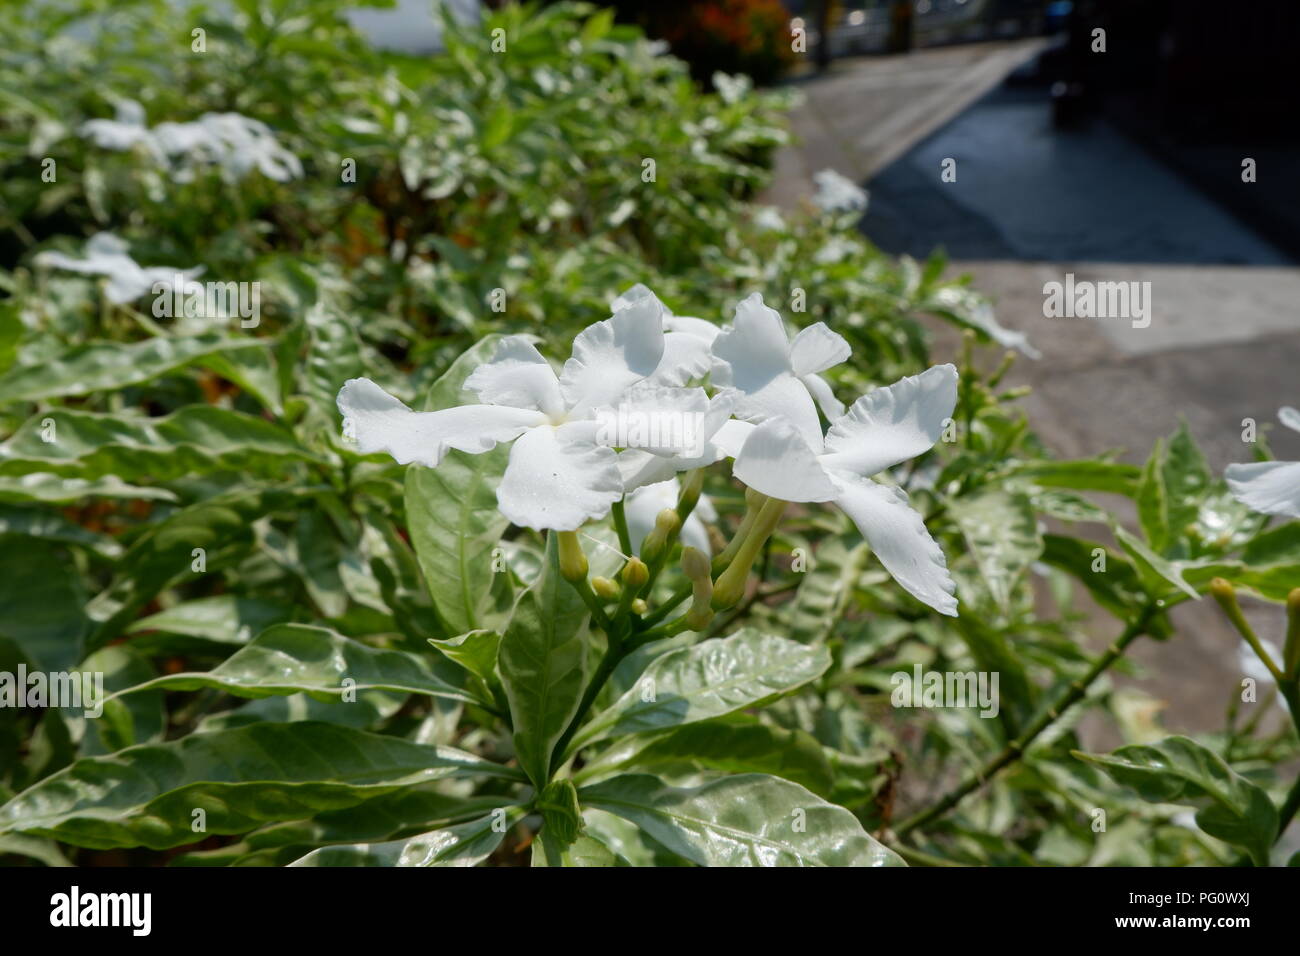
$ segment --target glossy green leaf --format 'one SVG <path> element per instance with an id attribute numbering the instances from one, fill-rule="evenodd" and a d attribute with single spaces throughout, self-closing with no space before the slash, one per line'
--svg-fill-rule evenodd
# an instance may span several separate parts
<path id="1" fill-rule="evenodd" d="M 288 605 L 257 598 L 225 594 L 183 602 L 133 622 L 127 629 L 134 646 L 151 650 L 164 649 L 169 645 L 167 636 L 174 635 L 215 644 L 237 647 L 247 644 L 253 637 L 272 625 L 286 621 L 294 611 Z"/>
<path id="2" fill-rule="evenodd" d="M 515 748 L 521 765 L 538 789 L 549 780 L 552 751 L 577 710 L 587 679 L 588 612 L 575 588 L 559 575 L 557 539 L 548 534 L 546 562 L 537 580 L 521 598 L 500 643 L 498 663 L 513 722 Z"/>
<path id="3" fill-rule="evenodd" d="M 189 405 L 161 418 L 99 414 L 69 409 L 53 409 L 28 420 L 10 439 L 0 445 L 0 474 L 39 472 L 91 479 L 114 475 L 126 480 L 164 481 L 219 468 L 280 474 L 290 461 L 313 457 L 288 432 L 262 419 L 209 405 Z"/>
<path id="4" fill-rule="evenodd" d="M 725 638 L 710 640 L 666 654 L 650 663 L 634 686 L 582 728 L 571 746 L 571 752 L 596 741 L 625 734 L 643 733 L 706 720 L 749 707 L 791 691 L 820 676 L 831 666 L 830 652 L 823 647 L 812 647 L 747 628 Z"/>
<path id="5" fill-rule="evenodd" d="M 76 569 L 55 545 L 42 541 L 6 536 L 0 539 L 0 637 L 10 638 L 33 666 L 46 671 L 67 671 L 82 659 L 85 639 L 91 627 L 84 611 L 86 598 Z"/>
<path id="6" fill-rule="evenodd" d="M 370 690 L 423 694 L 474 702 L 473 696 L 435 676 L 423 658 L 401 651 L 376 648 L 344 636 L 327 628 L 297 624 L 281 624 L 270 627 L 209 672 L 169 674 L 129 689 L 128 693 L 159 689 L 174 690 L 219 689 L 237 696 L 254 698 L 303 692 L 334 696 Z"/>
<path id="7" fill-rule="evenodd" d="M 1208 799 L 1210 803 L 1197 812 L 1197 824 L 1207 833 L 1232 844 L 1246 848 L 1259 865 L 1267 865 L 1270 848 L 1277 835 L 1278 815 L 1271 801 L 1263 790 L 1234 771 L 1214 752 L 1186 737 L 1173 735 L 1155 744 L 1122 747 L 1110 754 L 1087 754 L 1075 752 L 1076 756 L 1100 767 L 1121 785 L 1132 787 L 1147 801 L 1166 803 L 1199 803 Z"/>
<path id="8" fill-rule="evenodd" d="M 264 347 L 264 343 L 254 338 L 229 338 L 215 333 L 185 338 L 153 338 L 133 343 L 100 342 L 76 346 L 39 364 L 14 366 L 0 377 L 0 402 L 36 401 L 140 384 L 188 364 L 203 356 L 244 348 Z"/>
<path id="9" fill-rule="evenodd" d="M 289 865 L 294 866 L 427 867 L 463 867 L 474 866 L 486 859 L 500 844 L 511 820 L 504 814 L 490 814 L 476 820 L 443 828 L 403 840 L 380 843 L 333 846 L 318 849 Z"/>
<path id="10" fill-rule="evenodd" d="M 640 770 L 662 775 L 707 770 L 729 773 L 764 773 L 792 781 L 829 800 L 834 783 L 832 768 L 820 744 L 804 730 L 776 727 L 745 714 L 731 714 L 726 717 L 682 726 L 658 733 L 632 736 L 616 743 L 582 771 L 583 777 L 595 771 L 603 775 L 616 770 Z"/>
<path id="11" fill-rule="evenodd" d="M 757 774 L 733 775 L 691 788 L 671 787 L 654 776 L 637 774 L 617 777 L 583 789 L 580 793 L 583 804 L 621 816 L 637 825 L 670 850 L 703 866 L 881 866 L 904 865 L 897 855 L 869 835 L 849 811 L 826 802 L 800 786 L 779 778 Z"/>
<path id="12" fill-rule="evenodd" d="M 321 723 L 305 722 L 290 724 L 262 724 L 129 748 L 112 755 L 83 759 L 33 785 L 0 808 L 0 832 L 24 832 L 47 836 L 76 845 L 102 849 L 143 845 L 157 850 L 196 842 L 193 810 L 205 811 L 207 834 L 237 834 L 270 822 L 306 818 L 323 811 L 341 809 L 399 789 L 444 777 L 483 775 L 515 780 L 514 771 L 451 748 L 424 745 Z"/>
<path id="13" fill-rule="evenodd" d="M 1029 497 L 1025 493 L 987 489 L 974 495 L 953 500 L 948 507 L 968 545 L 981 574 L 981 578 L 996 606 L 1005 613 L 1009 613 L 1012 594 L 1027 569 L 1042 554 L 1043 542 L 1037 527 L 1037 519 Z"/>

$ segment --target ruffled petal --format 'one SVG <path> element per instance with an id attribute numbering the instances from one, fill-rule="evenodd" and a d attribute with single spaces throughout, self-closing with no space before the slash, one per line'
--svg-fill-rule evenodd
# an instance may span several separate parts
<path id="1" fill-rule="evenodd" d="M 465 381 L 464 388 L 477 394 L 482 403 L 537 410 L 552 416 L 560 415 L 564 408 L 557 377 L 548 362 L 524 336 L 514 335 L 503 338 L 490 361 L 477 367 Z"/>
<path id="2" fill-rule="evenodd" d="M 804 375 L 800 380 L 805 385 L 828 420 L 833 421 L 843 415 L 846 407 L 835 396 L 829 384 L 822 376 L 815 374 Z"/>
<path id="3" fill-rule="evenodd" d="M 733 475 L 744 483 L 765 495 L 787 501 L 810 502 L 833 500 L 839 492 L 813 451 L 791 424 L 782 419 L 773 419 L 757 426 L 747 439 L 733 466 Z"/>
<path id="4" fill-rule="evenodd" d="M 951 416 L 956 403 L 958 377 L 954 365 L 934 366 L 919 375 L 905 378 L 890 386 L 879 388 L 857 400 L 845 415 L 834 422 L 826 437 L 826 452 L 822 461 L 826 468 L 862 476 L 869 476 L 924 453 L 941 438 L 945 423 Z"/>
<path id="5" fill-rule="evenodd" d="M 541 426 L 527 431 L 512 447 L 507 468 L 497 491 L 498 508 L 513 524 L 538 530 L 574 531 L 587 521 L 603 517 L 612 503 L 622 497 L 624 491 L 615 453 L 612 449 L 584 441 L 572 440 L 564 427 Z"/>
<path id="6" fill-rule="evenodd" d="M 822 321 L 800 330 L 789 347 L 791 366 L 795 375 L 801 377 L 822 372 L 847 360 L 851 355 L 851 347 L 843 337 L 833 331 Z"/>
<path id="7" fill-rule="evenodd" d="M 418 463 L 436 468 L 451 447 L 474 455 L 488 451 L 498 443 L 515 439 L 525 431 L 544 422 L 546 418 L 539 412 L 502 406 L 469 405 L 431 412 L 416 412 L 368 379 L 348 380 L 338 394 L 337 405 L 344 420 L 345 434 L 355 438 L 359 452 L 363 454 L 387 452 L 400 464 Z"/>
<path id="8" fill-rule="evenodd" d="M 854 522 L 883 565 L 900 585 L 918 600 L 945 615 L 957 616 L 956 586 L 947 569 L 945 555 L 926 529 L 922 516 L 910 507 L 906 493 L 899 488 L 877 484 L 869 479 L 837 474 L 839 494 L 835 502 Z"/>
<path id="9" fill-rule="evenodd" d="M 663 354 L 658 366 L 648 381 L 669 386 L 683 386 L 692 381 L 701 379 L 709 373 L 713 361 L 709 340 L 684 332 L 666 332 L 663 337 L 664 345 Z"/>
<path id="10" fill-rule="evenodd" d="M 595 407 L 613 403 L 626 389 L 653 374 L 659 366 L 664 350 L 663 305 L 651 295 L 639 298 L 610 318 L 586 327 L 575 339 L 572 357 L 566 362 L 560 380 L 560 388 L 570 414 L 576 417 L 587 414 Z"/>
<path id="11" fill-rule="evenodd" d="M 735 388 L 739 395 L 735 413 L 737 417 L 758 423 L 779 417 L 790 420 L 811 448 L 820 452 L 822 445 L 821 427 L 813 400 L 806 387 L 793 373 L 789 343 L 780 315 L 765 305 L 757 293 L 737 305 L 734 326 L 718 335 L 713 347 L 715 362 L 712 381 L 719 386 Z"/>
<path id="12" fill-rule="evenodd" d="M 1236 499 L 1255 511 L 1266 514 L 1300 517 L 1300 462 L 1281 462 L 1271 461 L 1240 464 L 1230 464 L 1225 471 L 1225 477 L 1232 493 Z"/>

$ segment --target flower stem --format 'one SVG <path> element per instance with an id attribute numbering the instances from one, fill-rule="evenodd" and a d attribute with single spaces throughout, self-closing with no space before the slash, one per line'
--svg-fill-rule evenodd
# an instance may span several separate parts
<path id="1" fill-rule="evenodd" d="M 1035 739 L 1071 707 L 1085 696 L 1089 687 L 1121 657 L 1133 641 L 1145 632 L 1156 610 L 1154 603 L 1148 603 L 1092 666 L 1083 677 L 1070 683 L 1066 691 L 1033 722 L 1021 735 L 1011 742 L 935 805 L 912 816 L 895 828 L 895 833 L 900 837 L 944 815 L 970 794 L 979 789 L 1005 767 L 1021 758 Z"/>
<path id="2" fill-rule="evenodd" d="M 621 499 L 612 504 L 611 509 L 620 549 L 625 556 L 631 556 L 632 552 L 631 541 L 625 514 L 624 503 Z"/>

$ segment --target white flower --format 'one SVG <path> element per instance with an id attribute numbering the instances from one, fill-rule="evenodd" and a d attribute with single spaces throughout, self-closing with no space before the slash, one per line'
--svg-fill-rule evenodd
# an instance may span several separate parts
<path id="1" fill-rule="evenodd" d="M 1229 464 L 1225 472 L 1225 477 L 1234 497 L 1256 512 L 1300 518 L 1300 462 L 1287 462 L 1269 461 L 1263 462 Z M 1300 411 L 1290 406 L 1279 408 L 1278 417 L 1280 422 L 1287 427 L 1300 432 Z"/>
<path id="2" fill-rule="evenodd" d="M 513 523 L 536 529 L 575 530 L 588 520 L 602 517 L 625 492 L 614 449 L 598 443 L 597 409 L 617 404 L 631 387 L 647 381 L 659 369 L 665 348 L 662 307 L 653 296 L 643 296 L 606 320 L 593 324 L 579 334 L 560 377 L 524 336 L 506 336 L 491 361 L 478 367 L 464 383 L 483 403 L 417 413 L 367 379 L 350 379 L 340 391 L 337 404 L 345 420 L 345 432 L 354 435 L 361 453 L 387 452 L 401 464 L 416 462 L 436 468 L 450 447 L 472 454 L 486 452 L 500 442 L 514 441 L 505 473 L 497 489 L 498 510 Z"/>
<path id="3" fill-rule="evenodd" d="M 765 305 L 757 292 L 737 305 L 733 327 L 718 334 L 713 346 L 712 383 L 721 387 L 733 387 L 739 394 L 735 416 L 755 423 L 778 417 L 786 418 L 812 447 L 821 445 L 822 433 L 814 399 L 830 420 L 843 414 L 844 408 L 819 373 L 846 360 L 852 352 L 847 341 L 820 322 L 801 330 L 791 342 L 779 313 Z"/>
<path id="4" fill-rule="evenodd" d="M 625 516 L 634 553 L 639 555 L 641 546 L 646 536 L 655 526 L 655 519 L 662 510 L 676 507 L 680 491 L 679 481 L 674 477 L 667 480 L 641 487 L 629 494 L 625 503 Z M 712 550 L 704 522 L 716 521 L 717 513 L 707 496 L 701 495 L 695 507 L 680 529 L 679 537 L 682 545 L 694 547 L 708 555 Z"/>
<path id="5" fill-rule="evenodd" d="M 864 211 L 868 204 L 868 193 L 846 177 L 834 170 L 827 168 L 814 174 L 813 180 L 817 188 L 813 198 L 814 203 L 824 212 L 854 211 Z"/>
<path id="6" fill-rule="evenodd" d="M 752 218 L 754 226 L 761 231 L 770 232 L 783 232 L 786 228 L 786 224 L 780 210 L 776 207 L 768 205 L 763 205 L 755 208 Z"/>
<path id="7" fill-rule="evenodd" d="M 956 403 L 958 378 L 955 367 L 948 363 L 865 395 L 833 423 L 823 442 L 820 432 L 811 442 L 802 431 L 783 418 L 773 417 L 753 429 L 735 462 L 734 475 L 743 482 L 768 497 L 797 502 L 834 502 L 852 519 L 887 570 L 913 596 L 943 614 L 957 616 L 956 590 L 943 554 L 901 489 L 873 482 L 869 477 L 926 452 L 938 441 Z"/>
<path id="8" fill-rule="evenodd" d="M 237 113 L 208 113 L 191 122 L 164 122 L 150 129 L 146 127 L 144 110 L 137 101 L 123 100 L 116 105 L 116 120 L 91 120 L 81 124 L 80 133 L 102 148 L 123 151 L 140 144 L 160 163 L 169 164 L 174 178 L 181 183 L 192 180 L 197 166 L 210 163 L 218 165 L 229 180 L 241 180 L 254 168 L 270 179 L 282 182 L 301 177 L 303 170 L 298 157 L 279 144 L 270 128 L 260 121 Z"/>
<path id="9" fill-rule="evenodd" d="M 105 294 L 108 300 L 116 305 L 132 302 L 153 289 L 156 283 L 163 283 L 169 292 L 175 288 L 178 276 L 183 283 L 201 274 L 205 270 L 200 266 L 185 271 L 172 267 L 141 267 L 128 254 L 129 244 L 113 233 L 101 232 L 90 238 L 84 245 L 82 259 L 74 258 L 56 251 L 45 251 L 37 254 L 33 260 L 36 265 L 108 277 Z"/>

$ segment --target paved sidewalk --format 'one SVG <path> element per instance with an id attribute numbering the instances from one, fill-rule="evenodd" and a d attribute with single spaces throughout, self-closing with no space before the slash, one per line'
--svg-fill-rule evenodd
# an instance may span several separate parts
<path id="1" fill-rule="evenodd" d="M 887 252 L 923 256 L 939 244 L 949 249 L 951 274 L 971 273 L 975 287 L 993 297 L 1001 324 L 1026 333 L 1043 358 L 1019 361 L 1008 381 L 1034 389 L 1024 403 L 1036 432 L 1059 456 L 1082 457 L 1113 448 L 1135 463 L 1185 418 L 1215 470 L 1251 457 L 1239 438 L 1243 417 L 1273 426 L 1270 439 L 1278 457 L 1300 461 L 1300 436 L 1275 425 L 1279 405 L 1300 405 L 1300 271 L 1286 256 L 1124 137 L 1102 124 L 1075 135 L 1053 130 L 1043 92 L 998 89 L 1004 77 L 1038 50 L 1037 40 L 922 50 L 909 55 L 840 61 L 829 75 L 800 83 L 807 100 L 791 119 L 802 142 L 781 152 L 766 200 L 791 209 L 811 193 L 811 173 L 829 166 L 865 185 L 873 193 L 863 231 Z M 1146 669 L 1140 686 L 1165 702 L 1164 723 L 1172 732 L 1216 729 L 1241 675 L 1237 639 L 1208 600 L 1178 609 L 1179 636 L 1167 643 L 1143 642 L 1132 655 Z M 1045 282 L 1063 280 L 1068 272 L 1077 280 L 1151 282 L 1152 322 L 1140 330 L 1124 319 L 1047 318 L 1043 314 Z M 954 358 L 960 338 L 949 325 L 926 321 L 934 331 L 934 359 Z M 1279 635 L 1284 621 L 1281 610 L 1260 604 L 1249 611 L 1263 633 Z M 950 155 L 958 160 L 958 183 L 940 183 L 939 160 Z M 1099 615 L 1088 630 L 1100 647 L 1116 626 Z M 1098 746 L 1113 743 L 1090 721 Z"/>

